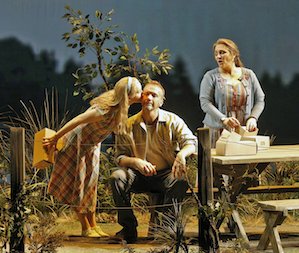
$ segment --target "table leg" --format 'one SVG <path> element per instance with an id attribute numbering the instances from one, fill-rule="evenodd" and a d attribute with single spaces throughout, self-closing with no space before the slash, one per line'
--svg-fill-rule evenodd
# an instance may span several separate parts
<path id="1" fill-rule="evenodd" d="M 277 226 L 282 224 L 282 223 L 287 216 L 288 212 L 287 210 L 283 211 L 265 211 L 264 209 L 265 215 L 265 217 L 266 227 L 260 239 L 259 243 L 257 247 L 258 250 L 266 250 L 270 242 L 273 248 L 273 252 L 276 253 L 283 253 L 283 250 L 280 237 L 278 231 Z"/>
<path id="2" fill-rule="evenodd" d="M 232 212 L 231 219 L 232 217 L 234 224 L 235 222 L 235 232 L 236 236 L 238 239 L 242 239 L 246 242 L 249 243 L 249 240 L 246 233 L 242 223 L 238 212 L 235 207 L 236 206 L 232 206 Z"/>

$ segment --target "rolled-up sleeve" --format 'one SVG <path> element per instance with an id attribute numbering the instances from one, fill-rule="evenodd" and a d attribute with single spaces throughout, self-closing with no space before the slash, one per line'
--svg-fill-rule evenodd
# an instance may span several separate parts
<path id="1" fill-rule="evenodd" d="M 116 136 L 116 152 L 115 156 L 116 160 L 116 164 L 119 166 L 120 161 L 126 156 L 130 157 L 133 156 L 132 142 L 128 134 L 121 134 Z"/>
<path id="2" fill-rule="evenodd" d="M 175 123 L 175 129 L 174 133 L 176 133 L 176 139 L 179 145 L 179 147 L 181 150 L 184 146 L 189 145 L 194 145 L 197 149 L 197 138 L 188 127 L 184 121 L 181 118 L 177 117 L 176 116 Z"/>

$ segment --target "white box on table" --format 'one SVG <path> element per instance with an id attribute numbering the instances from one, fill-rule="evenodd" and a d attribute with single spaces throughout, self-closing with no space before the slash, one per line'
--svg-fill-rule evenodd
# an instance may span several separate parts
<path id="1" fill-rule="evenodd" d="M 264 136 L 258 135 L 256 136 L 250 136 L 242 137 L 241 140 L 254 140 L 256 142 L 258 147 L 258 151 L 262 150 L 266 150 L 269 149 L 270 144 L 270 140 L 269 136 Z"/>
<path id="2" fill-rule="evenodd" d="M 257 144 L 255 141 L 249 140 L 241 140 L 242 136 L 239 134 L 235 132 L 230 132 L 224 129 L 220 137 L 216 143 L 216 154 L 219 155 L 225 155 L 229 156 L 230 155 L 255 155 L 257 152 Z"/>

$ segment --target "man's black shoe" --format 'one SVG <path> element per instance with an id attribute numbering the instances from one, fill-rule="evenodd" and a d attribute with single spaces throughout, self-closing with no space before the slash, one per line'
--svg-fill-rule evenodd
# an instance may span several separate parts
<path id="1" fill-rule="evenodd" d="M 117 240 L 125 240 L 128 244 L 135 243 L 137 240 L 137 231 L 136 227 L 132 227 L 134 228 L 124 228 L 115 234 L 115 236 L 110 237 L 110 239 Z"/>

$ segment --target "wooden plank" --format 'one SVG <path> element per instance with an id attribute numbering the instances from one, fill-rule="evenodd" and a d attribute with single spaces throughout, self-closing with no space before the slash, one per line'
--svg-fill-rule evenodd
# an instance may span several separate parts
<path id="1" fill-rule="evenodd" d="M 18 187 L 25 179 L 25 132 L 24 128 L 17 128 L 13 127 L 9 130 L 11 130 L 10 137 L 10 144 L 11 166 L 11 194 L 13 200 L 16 196 Z"/>
<path id="2" fill-rule="evenodd" d="M 199 159 L 198 160 L 198 171 L 199 179 L 198 181 L 200 185 L 201 191 L 199 195 L 203 206 L 212 203 L 213 203 L 213 172 L 211 156 L 211 132 L 210 128 L 199 128 L 198 131 L 198 144 L 199 148 L 198 155 Z"/>
<path id="3" fill-rule="evenodd" d="M 283 250 L 282 244 L 279 233 L 277 227 L 274 227 L 270 234 L 270 239 L 273 250 L 274 253 L 281 253 L 285 252 Z"/>
<path id="4" fill-rule="evenodd" d="M 244 194 L 253 194 L 270 193 L 277 193 L 294 192 L 299 192 L 299 185 L 295 185 L 283 186 L 279 185 L 277 186 L 259 186 L 251 187 L 247 188 L 245 192 L 241 192 Z"/>
<path id="5" fill-rule="evenodd" d="M 223 165 L 237 164 L 260 163 L 278 162 L 285 161 L 299 161 L 299 145 L 280 145 L 276 146 L 270 146 L 268 150 L 264 150 L 258 151 L 257 155 L 232 156 L 217 156 L 216 154 L 216 150 L 214 149 L 211 150 L 212 158 L 212 162 L 215 163 Z"/>
<path id="6" fill-rule="evenodd" d="M 11 166 L 11 200 L 15 200 L 21 188 L 20 188 L 25 179 L 25 128 L 18 128 L 12 127 L 10 134 L 10 144 Z M 10 240 L 10 244 L 11 252 L 24 252 L 25 248 L 25 238 L 24 234 L 19 235 L 17 230 L 13 230 Z M 17 203 L 12 202 L 12 208 L 13 212 L 17 212 L 17 207 L 18 209 Z M 24 230 L 24 221 L 21 221 L 21 226 Z"/>
<path id="7" fill-rule="evenodd" d="M 264 230 L 262 235 L 259 241 L 257 248 L 259 250 L 266 250 L 270 242 L 270 236 L 269 238 L 270 229 L 271 229 L 268 223 L 270 218 L 270 214 L 269 212 L 265 212 L 264 217 L 266 225 L 265 230 Z"/>
<path id="8" fill-rule="evenodd" d="M 249 239 L 248 238 L 245 230 L 242 224 L 238 211 L 234 209 L 233 211 L 232 209 L 232 217 L 236 225 L 236 231 L 235 231 L 237 238 L 242 239 L 247 243 L 249 243 Z"/>
<path id="9" fill-rule="evenodd" d="M 299 209 L 299 199 L 287 199 L 285 200 L 276 200 L 264 201 L 260 201 L 259 200 L 258 205 L 265 210 L 278 211 L 290 210 Z"/>
<path id="10" fill-rule="evenodd" d="M 278 253 L 283 253 L 283 249 L 282 246 L 281 241 L 277 227 L 277 226 L 282 224 L 286 217 L 287 217 L 288 211 L 268 211 L 264 210 L 265 214 L 265 219 L 266 227 L 260 239 L 257 249 L 262 250 L 266 250 L 268 246 L 270 241 L 273 249 L 273 252 Z"/>

